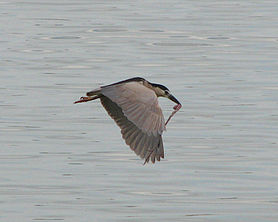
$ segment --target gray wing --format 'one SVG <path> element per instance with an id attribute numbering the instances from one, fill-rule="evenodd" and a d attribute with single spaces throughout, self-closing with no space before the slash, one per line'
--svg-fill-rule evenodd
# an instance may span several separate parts
<path id="1" fill-rule="evenodd" d="M 155 136 L 162 133 L 165 129 L 165 122 L 162 111 L 158 103 L 157 97 L 154 91 L 137 82 L 130 82 L 101 88 L 101 94 L 109 98 L 121 108 L 125 116 L 132 122 L 140 129 L 149 135 L 153 134 Z"/>
<path id="2" fill-rule="evenodd" d="M 124 86 L 122 87 L 118 85 L 104 88 L 100 92 L 104 95 L 100 98 L 102 104 L 108 113 L 115 121 L 121 129 L 122 136 L 126 143 L 133 151 L 147 162 L 151 159 L 154 164 L 155 160 L 160 161 L 160 158 L 164 158 L 164 152 L 162 138 L 162 133 L 165 128 L 165 123 L 162 111 L 158 105 L 157 97 L 151 90 L 142 85 L 143 89 L 139 85 L 139 89 L 128 83 L 128 87 Z M 137 91 L 140 90 L 145 90 L 144 87 L 148 90 L 143 92 L 144 97 L 138 99 L 138 95 L 143 95 Z M 133 94 L 134 90 L 136 94 Z"/>

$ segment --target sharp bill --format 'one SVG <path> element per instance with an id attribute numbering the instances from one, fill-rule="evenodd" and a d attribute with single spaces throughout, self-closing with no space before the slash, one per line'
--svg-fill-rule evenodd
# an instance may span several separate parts
<path id="1" fill-rule="evenodd" d="M 168 98 L 177 104 L 181 104 L 171 93 Z"/>

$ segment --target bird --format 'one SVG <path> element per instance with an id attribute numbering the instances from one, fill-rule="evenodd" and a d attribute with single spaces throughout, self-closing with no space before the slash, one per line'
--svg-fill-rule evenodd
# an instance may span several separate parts
<path id="1" fill-rule="evenodd" d="M 107 112 L 120 128 L 122 136 L 128 146 L 140 157 L 145 160 L 144 165 L 150 161 L 154 163 L 164 157 L 164 150 L 162 138 L 162 134 L 166 129 L 166 125 L 171 118 L 182 106 L 180 102 L 171 94 L 168 88 L 160 84 L 152 83 L 141 77 L 135 77 L 104 86 L 102 86 L 86 93 L 87 96 L 82 97 L 73 103 L 80 103 L 100 99 L 101 103 Z M 162 110 L 158 103 L 158 97 L 165 97 L 177 104 L 173 108 L 174 110 L 166 122 L 165 122 Z"/>

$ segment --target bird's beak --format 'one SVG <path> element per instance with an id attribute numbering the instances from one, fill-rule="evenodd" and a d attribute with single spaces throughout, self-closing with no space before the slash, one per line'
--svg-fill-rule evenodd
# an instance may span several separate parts
<path id="1" fill-rule="evenodd" d="M 170 95 L 169 93 L 168 98 L 177 104 L 181 104 L 171 93 Z"/>
<path id="2" fill-rule="evenodd" d="M 172 113 L 169 117 L 165 124 L 165 127 L 169 121 L 174 115 L 174 114 L 180 110 L 182 106 L 180 102 L 171 94 L 168 94 L 168 98 L 177 104 L 178 105 L 176 105 L 173 107 L 174 111 Z"/>

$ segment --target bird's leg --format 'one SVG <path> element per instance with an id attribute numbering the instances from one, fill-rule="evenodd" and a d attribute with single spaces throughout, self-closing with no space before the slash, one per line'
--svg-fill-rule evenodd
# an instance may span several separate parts
<path id="1" fill-rule="evenodd" d="M 96 99 L 95 97 L 89 97 L 91 96 L 87 97 L 81 97 L 80 100 L 74 102 L 74 104 L 79 103 L 86 102 Z"/>
<path id="2" fill-rule="evenodd" d="M 172 113 L 169 117 L 165 124 L 165 127 L 169 121 L 174 115 L 175 113 L 179 111 L 179 109 L 183 106 L 180 104 L 178 104 L 173 107 L 174 111 Z"/>

